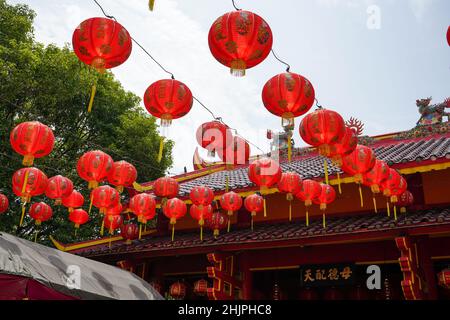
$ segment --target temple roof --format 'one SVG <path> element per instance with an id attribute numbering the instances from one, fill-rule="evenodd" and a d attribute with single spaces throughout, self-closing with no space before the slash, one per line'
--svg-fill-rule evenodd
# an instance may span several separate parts
<path id="1" fill-rule="evenodd" d="M 107 244 L 75 250 L 71 252 L 88 257 L 93 257 L 105 255 L 125 254 L 134 252 L 145 253 L 152 253 L 156 256 L 169 254 L 175 250 L 182 251 L 192 249 L 198 250 L 203 248 L 213 250 L 219 247 L 224 250 L 233 245 L 245 246 L 249 248 L 275 242 L 296 241 L 300 244 L 319 242 L 324 239 L 330 242 L 337 239 L 341 236 L 349 235 L 358 237 L 358 239 L 370 238 L 372 234 L 388 236 L 390 231 L 398 234 L 404 232 L 411 232 L 412 228 L 416 232 L 425 231 L 430 232 L 430 227 L 439 227 L 439 232 L 442 232 L 442 226 L 450 230 L 450 208 L 441 208 L 443 209 L 425 210 L 400 214 L 397 221 L 383 213 L 373 213 L 354 216 L 327 218 L 327 228 L 323 229 L 321 219 L 312 220 L 310 226 L 306 227 L 304 221 L 295 221 L 288 223 L 266 224 L 256 225 L 253 231 L 247 226 L 243 226 L 230 232 L 222 231 L 217 239 L 213 237 L 212 232 L 205 232 L 203 241 L 199 241 L 199 231 L 180 232 L 176 233 L 174 242 L 169 236 L 151 235 L 135 241 L 131 244 L 126 244 L 123 240 L 112 243 L 111 247 Z"/>

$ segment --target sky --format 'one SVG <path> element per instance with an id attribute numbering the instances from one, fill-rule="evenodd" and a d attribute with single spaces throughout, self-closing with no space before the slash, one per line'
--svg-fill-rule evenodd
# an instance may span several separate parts
<path id="1" fill-rule="evenodd" d="M 337 111 L 346 119 L 355 117 L 365 123 L 365 135 L 376 135 L 412 129 L 419 118 L 415 100 L 432 96 L 435 104 L 450 96 L 450 50 L 445 37 L 450 21 L 450 0 L 235 0 L 237 7 L 257 13 L 267 21 L 273 32 L 275 53 L 291 65 L 291 70 L 308 78 L 314 86 L 319 103 L 325 108 Z M 285 67 L 271 56 L 259 65 L 247 71 L 247 75 L 241 79 L 231 76 L 228 69 L 217 62 L 210 53 L 207 37 L 211 25 L 217 17 L 234 10 L 231 0 L 156 0 L 154 12 L 148 11 L 148 0 L 99 0 L 107 14 L 114 16 L 156 59 L 192 90 L 193 94 L 241 135 L 265 151 L 269 151 L 270 141 L 266 139 L 266 129 L 281 130 L 281 121 L 266 110 L 262 103 L 261 92 L 265 82 L 275 75 L 285 71 Z M 35 38 L 44 44 L 71 45 L 72 31 L 85 19 L 103 15 L 93 0 L 6 0 L 10 4 L 25 3 L 36 11 Z M 173 167 L 169 170 L 171 174 L 181 173 L 184 167 L 192 171 L 192 156 L 197 146 L 195 132 L 198 126 L 213 118 L 196 102 L 191 112 L 183 118 L 175 120 L 168 136 L 175 141 Z M 141 97 L 150 83 L 169 77 L 135 45 L 130 59 L 112 71 L 125 88 Z M 294 139 L 298 147 L 304 145 L 297 131 L 301 118 L 296 120 Z M 262 152 L 252 146 L 252 155 Z M 206 158 L 206 152 L 201 149 L 201 155 Z"/>

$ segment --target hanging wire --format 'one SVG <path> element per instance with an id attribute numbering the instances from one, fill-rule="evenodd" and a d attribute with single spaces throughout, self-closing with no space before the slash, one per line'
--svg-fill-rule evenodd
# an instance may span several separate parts
<path id="1" fill-rule="evenodd" d="M 238 8 L 235 3 L 235 0 L 232 0 L 232 4 L 235 9 L 239 11 L 243 10 L 239 8 Z"/>
<path id="2" fill-rule="evenodd" d="M 286 72 L 290 72 L 290 65 L 284 61 L 279 58 L 273 49 L 271 49 L 271 51 L 273 55 L 275 58 L 276 59 L 287 67 L 286 70 Z"/>

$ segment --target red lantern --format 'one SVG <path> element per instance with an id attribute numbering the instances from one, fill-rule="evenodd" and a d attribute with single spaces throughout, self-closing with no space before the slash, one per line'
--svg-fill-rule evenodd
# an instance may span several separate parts
<path id="1" fill-rule="evenodd" d="M 227 225 L 227 220 L 228 220 L 225 215 L 218 211 L 217 211 L 213 213 L 211 218 L 206 220 L 206 224 L 209 228 L 213 230 L 213 234 L 215 238 L 216 237 L 220 234 L 220 230 L 223 230 Z"/>
<path id="2" fill-rule="evenodd" d="M 23 122 L 16 126 L 12 131 L 10 135 L 10 142 L 14 151 L 24 156 L 23 163 L 24 166 L 32 166 L 35 158 L 40 158 L 46 156 L 53 150 L 54 142 L 54 138 L 53 131 L 47 126 L 39 122 L 36 121 L 32 122 Z"/>
<path id="3" fill-rule="evenodd" d="M 197 220 L 200 227 L 200 240 L 203 241 L 203 227 L 205 223 L 205 220 L 210 219 L 211 219 L 213 213 L 213 209 L 211 205 L 197 205 L 193 204 L 190 208 L 190 214 L 193 219 Z"/>
<path id="4" fill-rule="evenodd" d="M 77 229 L 79 229 L 81 225 L 82 225 L 88 222 L 89 220 L 89 216 L 87 212 L 85 210 L 81 209 L 76 209 L 69 213 L 69 220 L 74 223 L 74 227 Z"/>
<path id="5" fill-rule="evenodd" d="M 126 240 L 126 244 L 131 244 L 133 240 L 134 240 L 138 239 L 139 235 L 139 229 L 137 224 L 133 223 L 126 223 L 128 224 L 123 224 L 121 228 L 121 233 L 120 233 L 124 240 Z"/>
<path id="6" fill-rule="evenodd" d="M 212 54 L 218 62 L 230 68 L 231 74 L 237 76 L 245 76 L 245 70 L 253 67 L 261 63 L 269 54 L 272 48 L 273 41 L 272 32 L 268 24 L 259 16 L 249 11 L 240 10 L 225 14 L 217 19 L 210 28 L 208 39 L 210 49 Z"/>
<path id="7" fill-rule="evenodd" d="M 380 193 L 380 187 L 382 182 L 388 178 L 389 174 L 389 166 L 385 162 L 380 160 L 376 160 L 374 167 L 363 175 L 363 184 L 370 187 L 372 191 L 373 195 L 373 199 L 374 209 L 377 213 L 377 207 L 376 203 L 375 194 Z"/>
<path id="8" fill-rule="evenodd" d="M 100 71 L 118 66 L 125 62 L 131 54 L 132 48 L 132 40 L 127 30 L 121 24 L 114 20 L 106 18 L 101 18 L 97 17 L 88 19 L 82 22 L 74 31 L 72 41 L 74 52 L 82 62 L 95 68 Z"/>
<path id="9" fill-rule="evenodd" d="M 113 163 L 113 159 L 107 154 L 101 151 L 97 150 L 95 151 L 91 151 L 86 153 L 81 156 L 77 163 L 77 171 L 80 177 L 84 180 L 89 182 L 89 189 L 95 189 L 101 181 L 105 179 L 108 175 L 112 169 Z"/>
<path id="10" fill-rule="evenodd" d="M 13 190 L 14 194 L 21 197 L 23 204 L 30 202 L 32 196 L 37 196 L 42 195 L 45 191 L 48 183 L 48 179 L 46 175 L 40 170 L 31 166 L 30 168 L 24 168 L 20 169 L 14 173 L 12 180 Z"/>
<path id="11" fill-rule="evenodd" d="M 131 198 L 129 205 L 130 210 L 138 217 L 138 222 L 140 223 L 139 228 L 139 239 L 141 238 L 142 230 L 142 224 L 146 224 L 148 220 L 150 220 L 154 218 L 156 214 L 156 202 L 153 196 L 145 193 L 141 193 L 136 195 Z"/>
<path id="12" fill-rule="evenodd" d="M 73 191 L 73 184 L 71 180 L 67 178 L 60 175 L 58 175 L 49 179 L 45 193 L 48 198 L 55 200 L 55 205 L 62 205 L 62 199 L 67 197 L 71 195 Z"/>
<path id="13" fill-rule="evenodd" d="M 136 180 L 137 176 L 137 172 L 135 167 L 131 164 L 125 161 L 119 161 L 113 163 L 112 168 L 109 173 L 107 177 L 110 184 L 115 185 L 120 194 L 123 192 L 124 187 L 131 187 Z"/>
<path id="14" fill-rule="evenodd" d="M 204 206 L 210 205 L 214 199 L 214 192 L 209 187 L 203 186 L 198 186 L 193 188 L 192 188 L 189 195 L 191 200 L 193 204 L 200 207 L 200 209 Z"/>
<path id="15" fill-rule="evenodd" d="M 264 207 L 264 201 L 263 197 L 257 194 L 255 194 L 248 196 L 244 201 L 244 205 L 247 210 L 247 211 L 251 212 L 251 228 L 253 231 L 253 220 L 257 213 L 263 211 Z"/>
<path id="16" fill-rule="evenodd" d="M 35 220 L 35 225 L 39 225 L 43 222 L 45 222 L 52 218 L 53 213 L 52 209 L 50 206 L 43 202 L 38 202 L 40 203 L 35 203 L 31 205 L 29 212 L 30 217 Z"/>
<path id="17" fill-rule="evenodd" d="M 75 190 L 73 190 L 73 191 L 69 196 L 62 199 L 62 205 L 68 208 L 69 213 L 71 212 L 76 208 L 82 207 L 84 203 L 84 199 L 83 195 L 79 192 Z"/>
<path id="18" fill-rule="evenodd" d="M 412 193 L 410 191 L 406 190 L 398 199 L 398 203 L 397 204 L 401 209 L 401 213 L 406 213 L 406 208 L 413 205 L 414 201 L 414 197 Z"/>
<path id="19" fill-rule="evenodd" d="M 315 91 L 309 80 L 299 74 L 287 72 L 275 76 L 268 81 L 265 85 L 262 92 L 262 100 L 267 110 L 273 114 L 282 118 L 282 127 L 294 127 L 294 118 L 302 115 L 308 112 L 314 103 L 315 99 Z"/>
<path id="20" fill-rule="evenodd" d="M 342 166 L 342 157 L 349 155 L 356 149 L 358 140 L 357 136 L 354 130 L 348 127 L 345 127 L 345 133 L 341 140 L 331 145 L 330 146 L 330 152 L 329 156 L 338 166 Z"/>
<path id="21" fill-rule="evenodd" d="M 6 212 L 8 210 L 9 206 L 9 201 L 7 197 L 3 194 L 0 194 L 0 214 L 2 214 Z"/>
<path id="22" fill-rule="evenodd" d="M 302 181 L 300 175 L 295 172 L 285 172 L 287 173 L 282 173 L 281 179 L 278 183 L 278 188 L 280 192 L 282 192 L 287 193 L 286 198 L 289 202 L 289 221 L 293 220 L 292 219 L 292 202 L 294 199 L 294 195 L 298 193 L 300 190 L 302 186 Z"/>
<path id="23" fill-rule="evenodd" d="M 219 158 L 229 166 L 247 164 L 249 160 L 250 156 L 250 146 L 246 140 L 238 136 L 233 136 L 232 143 L 228 145 L 225 149 L 219 149 L 218 154 Z"/>
<path id="24" fill-rule="evenodd" d="M 214 157 L 216 151 L 222 150 L 232 143 L 232 134 L 228 126 L 219 121 L 216 120 L 214 121 L 204 123 L 197 129 L 196 136 L 197 141 L 200 146 L 208 151 L 208 156 Z"/>
<path id="25" fill-rule="evenodd" d="M 335 201 L 336 197 L 336 193 L 333 187 L 329 185 L 325 184 L 321 184 L 321 192 L 319 196 L 313 200 L 314 203 L 320 205 L 320 210 L 322 211 L 323 223 L 323 228 L 326 228 L 326 220 L 325 211 L 327 207 L 328 204 L 330 204 Z"/>
<path id="26" fill-rule="evenodd" d="M 172 226 L 172 242 L 174 239 L 174 231 L 177 220 L 185 216 L 187 212 L 187 208 L 185 203 L 181 200 L 177 198 L 173 198 L 168 200 L 162 208 L 165 216 L 170 219 L 170 223 Z"/>
<path id="27" fill-rule="evenodd" d="M 447 32 L 447 41 L 450 47 L 450 27 L 449 25 Z"/>
<path id="28" fill-rule="evenodd" d="M 388 197 L 394 205 L 394 217 L 397 221 L 396 208 L 396 204 L 398 200 L 398 197 L 402 195 L 406 191 L 407 187 L 406 181 L 395 169 L 389 169 L 389 177 L 382 183 L 381 188 L 383 191 L 384 196 Z M 390 210 L 389 201 L 387 201 L 387 208 L 388 216 L 390 216 Z"/>
<path id="29" fill-rule="evenodd" d="M 120 215 L 123 211 L 123 207 L 121 203 L 120 202 L 115 205 L 106 209 L 105 214 L 106 217 L 110 217 Z"/>
<path id="30" fill-rule="evenodd" d="M 115 230 L 121 227 L 123 223 L 123 217 L 120 215 L 117 215 L 113 216 L 108 216 L 110 217 L 105 216 L 103 220 L 104 227 L 108 229 L 111 236 L 113 234 L 114 230 Z"/>
<path id="31" fill-rule="evenodd" d="M 275 185 L 280 181 L 282 173 L 279 164 L 275 161 L 271 159 L 267 158 L 261 158 L 263 159 L 256 160 L 250 165 L 248 170 L 248 174 L 250 181 L 260 187 L 262 194 L 266 193 L 269 188 Z"/>
<path id="32" fill-rule="evenodd" d="M 160 197 L 162 199 L 161 203 L 165 203 L 166 200 L 177 196 L 179 191 L 179 186 L 178 182 L 174 179 L 170 177 L 161 177 L 156 180 L 153 186 L 153 190 L 156 196 Z"/>
<path id="33" fill-rule="evenodd" d="M 92 204 L 99 209 L 101 214 L 106 214 L 106 210 L 119 204 L 120 196 L 117 190 L 109 186 L 105 185 L 106 186 L 100 186 L 93 190 L 91 194 Z"/>
<path id="34" fill-rule="evenodd" d="M 220 203 L 222 208 L 227 211 L 228 217 L 228 231 L 229 233 L 231 221 L 230 223 L 230 221 L 234 211 L 238 211 L 242 206 L 243 202 L 241 196 L 236 193 L 232 191 L 226 193 L 222 195 L 220 199 Z"/>
<path id="35" fill-rule="evenodd" d="M 198 296 L 203 297 L 207 295 L 208 282 L 206 280 L 202 279 L 199 280 L 194 283 L 194 285 L 193 292 Z"/>
<path id="36" fill-rule="evenodd" d="M 337 112 L 324 109 L 319 109 L 305 116 L 302 121 L 299 128 L 300 134 L 303 140 L 310 145 L 318 148 L 321 155 L 328 157 L 331 151 L 330 146 L 341 141 L 346 132 L 346 127 L 343 119 Z"/>
<path id="37" fill-rule="evenodd" d="M 170 296 L 176 300 L 182 300 L 185 298 L 186 292 L 186 286 L 185 284 L 180 282 L 176 282 L 170 286 L 169 292 Z"/>
<path id="38" fill-rule="evenodd" d="M 300 191 L 295 194 L 297 198 L 305 203 L 306 211 L 306 226 L 309 226 L 309 207 L 312 206 L 313 201 L 321 195 L 322 189 L 321 184 L 313 180 L 303 180 L 302 184 L 301 185 Z"/>

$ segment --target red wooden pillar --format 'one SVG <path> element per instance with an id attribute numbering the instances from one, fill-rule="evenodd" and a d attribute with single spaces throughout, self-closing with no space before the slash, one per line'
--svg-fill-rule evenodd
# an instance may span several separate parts
<path id="1" fill-rule="evenodd" d="M 427 295 L 426 296 L 428 300 L 438 300 L 438 291 L 436 279 L 436 275 L 434 269 L 429 250 L 429 238 L 420 238 L 417 242 L 417 251 L 419 267 L 421 269 L 426 285 L 426 291 Z"/>
<path id="2" fill-rule="evenodd" d="M 250 260 L 248 254 L 249 253 L 244 253 L 240 256 L 241 262 L 242 281 L 243 280 L 242 286 L 242 290 L 243 300 L 252 300 L 253 273 L 250 270 Z"/>

